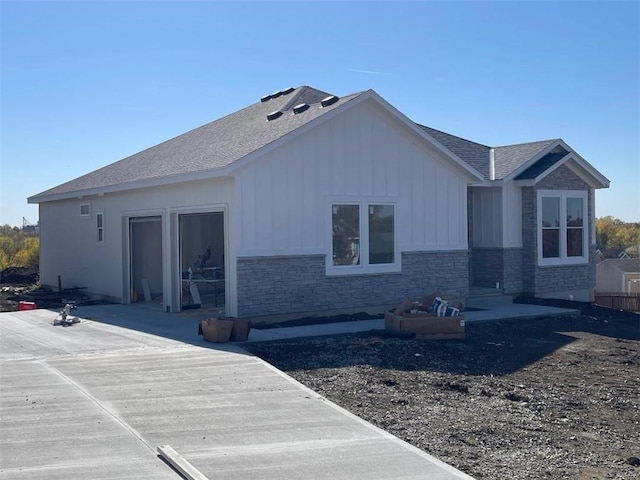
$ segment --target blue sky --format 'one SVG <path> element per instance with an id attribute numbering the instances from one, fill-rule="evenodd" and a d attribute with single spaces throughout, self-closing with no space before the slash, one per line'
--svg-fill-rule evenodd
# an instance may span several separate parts
<path id="1" fill-rule="evenodd" d="M 308 85 L 339 95 L 373 89 L 414 121 L 488 145 L 495 146 L 560 137 L 612 181 L 610 190 L 598 190 L 596 216 L 612 215 L 627 221 L 640 221 L 640 2 L 519 2 L 167 2 L 163 1 L 59 2 L 0 2 L 1 37 L 1 143 L 0 224 L 21 225 L 23 216 L 33 223 L 38 219 L 37 206 L 26 204 L 26 198 L 256 102 L 263 95 L 292 86 Z"/>

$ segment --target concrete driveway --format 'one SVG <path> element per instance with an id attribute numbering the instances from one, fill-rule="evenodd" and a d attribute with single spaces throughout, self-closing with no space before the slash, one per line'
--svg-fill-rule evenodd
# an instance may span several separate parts
<path id="1" fill-rule="evenodd" d="M 157 446 L 168 445 L 206 479 L 467 479 L 472 478 L 341 409 L 264 362 L 234 345 L 205 343 L 196 335 L 198 320 L 119 305 L 110 307 L 81 307 L 79 316 L 88 319 L 69 327 L 51 325 L 56 313 L 46 310 L 0 313 L 0 479 L 178 479 L 182 477 L 157 456 Z"/>

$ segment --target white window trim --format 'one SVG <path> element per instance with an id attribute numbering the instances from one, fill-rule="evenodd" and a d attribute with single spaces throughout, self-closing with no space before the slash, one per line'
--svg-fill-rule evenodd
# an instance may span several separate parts
<path id="1" fill-rule="evenodd" d="M 91 216 L 91 204 L 89 203 L 82 203 L 81 205 L 80 203 L 79 209 L 80 217 L 85 219 L 89 219 Z M 82 212 L 83 207 L 85 207 L 86 206 L 88 210 L 88 213 L 84 214 Z"/>
<path id="2" fill-rule="evenodd" d="M 537 195 L 537 254 L 539 266 L 554 266 L 584 264 L 589 263 L 589 247 L 588 242 L 590 234 L 588 211 L 588 192 L 577 190 L 538 190 Z M 543 258 L 542 227 L 542 197 L 552 197 L 560 199 L 560 256 L 553 258 Z M 566 210 L 567 198 L 581 198 L 583 201 L 583 219 L 585 223 L 583 225 L 583 255 L 578 257 L 567 257 L 566 226 Z"/>
<path id="3" fill-rule="evenodd" d="M 104 210 L 95 210 L 95 222 L 94 226 L 95 228 L 94 232 L 97 245 L 105 245 L 106 230 L 105 217 Z M 98 228 L 98 217 L 102 217 L 102 226 Z M 98 240 L 98 231 L 102 229 L 102 240 Z"/>
<path id="4" fill-rule="evenodd" d="M 398 216 L 397 203 L 393 201 L 371 198 L 364 199 L 359 197 L 357 199 L 351 198 L 340 198 L 329 201 L 327 229 L 328 231 L 328 251 L 326 254 L 326 276 L 336 276 L 401 272 L 400 254 L 398 246 Z M 360 255 L 361 261 L 360 265 L 333 265 L 333 238 L 332 223 L 333 225 L 332 213 L 334 205 L 359 205 L 360 249 Z M 369 235 L 368 214 L 370 205 L 390 205 L 394 207 L 394 263 L 388 264 L 376 264 L 372 265 L 368 264 L 369 258 Z"/>

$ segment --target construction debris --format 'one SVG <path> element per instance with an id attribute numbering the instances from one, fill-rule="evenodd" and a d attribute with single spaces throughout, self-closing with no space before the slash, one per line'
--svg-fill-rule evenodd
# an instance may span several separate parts
<path id="1" fill-rule="evenodd" d="M 76 303 L 67 303 L 64 308 L 57 316 L 52 323 L 55 326 L 59 325 L 66 326 L 70 326 L 77 323 L 80 323 L 80 319 L 76 317 L 70 315 L 71 310 L 77 309 Z"/>
<path id="2" fill-rule="evenodd" d="M 385 326 L 387 330 L 413 333 L 417 339 L 465 339 L 465 319 L 460 313 L 464 307 L 461 302 L 450 304 L 442 298 L 439 292 L 435 292 L 418 301 L 406 301 L 402 303 L 395 309 L 385 313 Z"/>

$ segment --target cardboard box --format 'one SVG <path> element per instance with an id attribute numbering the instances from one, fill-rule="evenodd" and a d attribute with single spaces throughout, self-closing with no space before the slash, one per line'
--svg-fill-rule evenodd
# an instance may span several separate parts
<path id="1" fill-rule="evenodd" d="M 204 340 L 216 343 L 223 343 L 229 341 L 234 322 L 230 319 L 210 319 L 201 321 L 201 328 Z"/>
<path id="2" fill-rule="evenodd" d="M 229 320 L 233 320 L 233 325 L 230 336 L 230 341 L 235 342 L 240 342 L 247 341 L 250 330 L 250 325 L 248 319 L 239 318 L 235 317 L 219 317 L 222 319 Z"/>
<path id="3" fill-rule="evenodd" d="M 437 317 L 434 313 L 422 312 L 414 314 L 397 315 L 391 312 L 385 312 L 385 329 L 414 332 L 418 339 L 465 339 L 465 323 L 464 316 L 460 315 L 455 317 Z"/>

